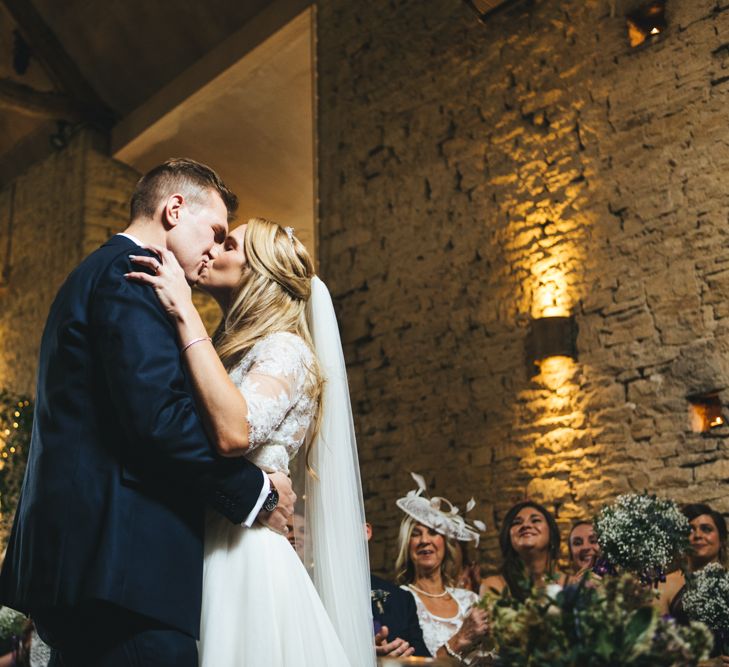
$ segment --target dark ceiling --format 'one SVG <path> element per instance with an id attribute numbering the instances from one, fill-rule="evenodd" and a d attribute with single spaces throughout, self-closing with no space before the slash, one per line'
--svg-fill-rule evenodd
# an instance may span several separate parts
<path id="1" fill-rule="evenodd" d="M 269 0 L 78 0 L 33 0 L 33 4 L 45 22 L 52 30 L 86 79 L 105 103 L 119 116 L 126 115 L 234 32 L 269 4 Z"/>
<path id="2" fill-rule="evenodd" d="M 49 150 L 49 136 L 58 132 L 57 120 L 74 122 L 104 118 L 107 127 L 131 112 L 267 7 L 275 0 L 57 0 L 0 0 L 0 185 Z M 67 106 L 74 108 L 70 114 L 52 111 Z"/>

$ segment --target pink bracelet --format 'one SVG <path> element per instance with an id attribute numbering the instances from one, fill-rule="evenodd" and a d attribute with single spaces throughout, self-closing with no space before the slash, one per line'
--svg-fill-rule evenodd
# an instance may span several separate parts
<path id="1" fill-rule="evenodd" d="M 208 341 L 212 341 L 211 337 L 207 336 L 206 337 L 202 337 L 194 339 L 186 344 L 181 350 L 180 354 L 184 353 L 187 349 L 196 344 L 201 342 Z"/>

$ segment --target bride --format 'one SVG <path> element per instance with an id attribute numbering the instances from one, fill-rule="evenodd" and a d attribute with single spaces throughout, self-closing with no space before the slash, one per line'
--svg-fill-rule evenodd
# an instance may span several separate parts
<path id="1" fill-rule="evenodd" d="M 290 228 L 262 218 L 254 218 L 230 232 L 222 249 L 201 272 L 198 286 L 214 297 L 224 312 L 213 345 L 192 302 L 191 291 L 173 254 L 162 248 L 149 246 L 159 257 L 132 256 L 133 262 L 154 272 L 136 271 L 126 277 L 151 285 L 178 330 L 182 354 L 195 387 L 197 406 L 213 443 L 221 456 L 245 456 L 266 472 L 289 472 L 289 463 L 301 448 L 307 460 L 306 510 L 308 526 L 306 563 L 313 563 L 312 579 L 286 537 L 257 523 L 251 528 L 236 526 L 209 510 L 206 525 L 200 652 L 201 667 L 255 667 L 266 664 L 284 667 L 371 667 L 375 664 L 363 506 L 352 418 L 341 344 L 329 292 L 316 275 L 309 253 Z"/>

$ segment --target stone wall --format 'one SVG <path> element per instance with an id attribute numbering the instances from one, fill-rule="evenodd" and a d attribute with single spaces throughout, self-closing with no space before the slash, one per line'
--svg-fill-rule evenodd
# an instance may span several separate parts
<path id="1" fill-rule="evenodd" d="M 498 566 L 497 530 L 508 505 L 526 496 L 547 503 L 564 527 L 622 491 L 648 489 L 680 500 L 704 500 L 729 513 L 727 426 L 699 435 L 688 426 L 686 395 L 729 386 L 729 3 L 724 0 L 667 0 L 668 29 L 652 43 L 634 50 L 628 46 L 624 14 L 634 3 L 603 0 L 542 0 L 514 4 L 482 25 L 460 0 L 320 1 L 318 7 L 320 262 L 340 313 L 358 429 L 367 511 L 377 533 L 371 551 L 374 569 L 391 572 L 399 518 L 394 499 L 414 486 L 407 471 L 423 472 L 434 491 L 462 504 L 473 494 L 480 504 L 473 514 L 490 524 L 481 555 L 487 570 Z M 525 362 L 525 338 L 531 317 L 575 313 L 579 327 L 578 361 L 552 360 L 531 378 Z"/>
<path id="2" fill-rule="evenodd" d="M 128 224 L 128 199 L 138 175 L 130 168 L 104 155 L 99 149 L 99 138 L 90 131 L 82 131 L 74 136 L 68 146 L 30 169 L 0 191 L 0 386 L 12 392 L 33 393 L 38 351 L 45 320 L 55 294 L 68 273 L 89 253 Z"/>

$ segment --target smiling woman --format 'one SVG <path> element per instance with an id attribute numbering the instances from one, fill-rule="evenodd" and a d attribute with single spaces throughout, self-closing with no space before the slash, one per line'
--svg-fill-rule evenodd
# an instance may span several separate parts
<path id="1" fill-rule="evenodd" d="M 466 523 L 452 504 L 444 498 L 427 499 L 423 494 L 426 482 L 418 475 L 412 474 L 420 488 L 397 500 L 397 504 L 406 514 L 400 526 L 396 566 L 398 583 L 414 596 L 419 620 L 426 646 L 434 657 L 454 657 L 460 659 L 478 652 L 478 647 L 489 632 L 485 611 L 472 607 L 478 598 L 472 591 L 456 587 L 457 563 L 456 539 L 478 542 L 478 531 Z M 449 506 L 448 512 L 441 509 L 442 504 Z M 475 505 L 473 501 L 467 505 L 467 511 Z M 473 522 L 480 530 L 484 524 Z"/>
<path id="2" fill-rule="evenodd" d="M 574 574 L 582 573 L 593 566 L 596 558 L 599 555 L 600 549 L 597 535 L 592 522 L 583 520 L 575 523 L 571 529 L 568 538 L 568 548 L 571 568 Z"/>
<path id="3" fill-rule="evenodd" d="M 681 511 L 689 519 L 690 529 L 689 537 L 691 548 L 688 558 L 687 569 L 691 573 L 699 571 L 709 564 L 718 563 L 725 566 L 728 534 L 725 517 L 706 504 L 690 504 L 683 507 Z M 665 581 L 659 585 L 656 604 L 661 612 L 665 614 L 669 613 L 680 621 L 686 620 L 682 605 L 682 598 L 685 591 L 686 580 L 684 574 L 680 569 L 668 574 Z"/>
<path id="4" fill-rule="evenodd" d="M 532 587 L 546 585 L 556 578 L 562 586 L 566 583 L 567 577 L 556 570 L 560 546 L 560 534 L 555 519 L 547 509 L 536 503 L 526 501 L 513 506 L 506 514 L 500 533 L 500 546 L 503 558 L 501 573 L 484 579 L 479 592 L 483 595 L 490 591 L 501 593 L 507 589 L 513 597 L 523 600 L 527 597 Z"/>
<path id="5" fill-rule="evenodd" d="M 691 548 L 689 552 L 686 572 L 690 575 L 701 571 L 709 565 L 726 567 L 728 532 L 725 517 L 708 505 L 697 503 L 684 506 L 681 511 L 688 518 L 690 526 L 689 540 Z M 687 580 L 683 571 L 677 570 L 668 574 L 665 582 L 658 585 L 658 595 L 655 600 L 655 604 L 661 613 L 671 615 L 680 625 L 687 625 L 692 619 L 684 608 L 683 600 L 687 590 Z M 726 629 L 715 634 L 715 644 L 712 658 L 726 652 Z M 722 655 L 723 664 L 729 664 L 729 656 Z"/>

